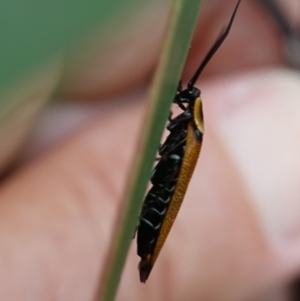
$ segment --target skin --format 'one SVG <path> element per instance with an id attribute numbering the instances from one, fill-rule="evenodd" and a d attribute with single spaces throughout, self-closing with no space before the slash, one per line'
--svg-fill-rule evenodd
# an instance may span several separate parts
<path id="1" fill-rule="evenodd" d="M 116 300 L 264 300 L 288 300 L 289 284 L 300 271 L 300 190 L 299 186 L 300 170 L 299 142 L 300 132 L 300 75 L 279 64 L 283 60 L 277 33 L 260 8 L 253 2 L 243 2 L 229 38 L 220 52 L 213 60 L 197 86 L 201 87 L 206 126 L 202 152 L 183 205 L 172 230 L 146 285 L 139 284 L 137 267 L 138 259 L 135 242 L 131 248 Z M 0 193 L 0 292 L 2 300 L 92 300 L 98 281 L 98 276 L 104 269 L 115 219 L 119 209 L 144 116 L 147 112 L 147 106 L 139 90 L 140 84 L 131 83 L 116 99 L 104 104 L 99 80 L 97 106 L 101 106 L 102 118 L 96 118 L 77 128 L 61 142 L 54 145 L 41 155 L 34 156 L 39 136 L 32 137 L 31 150 L 27 150 L 27 158 L 31 155 L 31 160 L 25 161 L 1 182 Z M 183 78 L 188 78 L 207 50 L 212 32 L 197 30 L 195 40 L 204 42 L 194 44 Z M 212 2 L 203 7 L 200 27 L 208 24 L 217 31 L 228 17 L 229 8 L 223 10 Z M 129 72 L 144 74 L 152 69 L 145 70 L 141 58 Z M 116 71 L 115 81 L 110 84 L 117 87 L 121 79 Z M 59 122 L 54 121 L 52 130 L 60 127 Z M 137 48 L 132 43 L 133 57 Z M 154 27 L 153 31 L 164 30 Z M 129 94 L 129 90 L 138 92 Z"/>

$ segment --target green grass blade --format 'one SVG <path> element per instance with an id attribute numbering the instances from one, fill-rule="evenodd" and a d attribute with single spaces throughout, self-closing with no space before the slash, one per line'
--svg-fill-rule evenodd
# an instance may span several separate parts
<path id="1" fill-rule="evenodd" d="M 116 227 L 116 235 L 113 240 L 110 251 L 110 257 L 108 261 L 107 267 L 97 293 L 96 300 L 100 300 L 109 301 L 114 300 L 123 267 L 136 223 L 139 212 L 151 171 L 157 150 L 170 108 L 180 77 L 186 59 L 198 14 L 201 0 L 176 0 L 173 4 L 172 11 L 170 17 L 168 31 L 162 54 L 150 93 L 151 107 L 145 123 L 145 127 L 141 138 L 139 151 L 136 155 L 135 167 L 132 180 L 129 184 L 124 207 L 120 212 Z M 134 265 L 132 268 L 137 269 Z"/>

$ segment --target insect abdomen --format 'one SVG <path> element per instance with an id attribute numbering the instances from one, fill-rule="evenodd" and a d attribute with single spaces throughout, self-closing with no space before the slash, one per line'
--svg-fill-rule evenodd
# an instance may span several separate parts
<path id="1" fill-rule="evenodd" d="M 175 189 L 182 163 L 182 160 L 185 149 L 186 137 L 186 130 L 188 122 L 186 121 L 182 126 L 172 130 L 165 142 L 160 148 L 159 153 L 161 156 L 159 161 L 154 169 L 150 180 L 153 185 L 147 194 L 144 201 L 140 217 L 140 224 L 138 228 L 137 235 L 138 254 L 141 258 L 141 262 L 140 266 L 146 263 L 148 258 L 153 254 L 163 221 L 164 220 L 172 197 Z M 140 281 L 145 282 L 142 280 L 142 276 Z"/>

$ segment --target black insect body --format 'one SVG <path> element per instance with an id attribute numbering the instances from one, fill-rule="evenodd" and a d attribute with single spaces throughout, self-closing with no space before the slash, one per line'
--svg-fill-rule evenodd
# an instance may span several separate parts
<path id="1" fill-rule="evenodd" d="M 140 276 L 141 283 L 146 281 L 165 241 L 177 215 L 196 165 L 201 148 L 204 130 L 204 123 L 202 109 L 202 102 L 199 89 L 194 86 L 199 76 L 206 65 L 225 39 L 229 32 L 235 16 L 238 7 L 241 0 L 238 1 L 229 23 L 225 30 L 212 47 L 188 84 L 186 89 L 182 90 L 180 82 L 173 103 L 178 105 L 184 111 L 174 118 L 169 117 L 169 122 L 166 129 L 170 132 L 163 145 L 159 148 L 158 155 L 159 155 L 158 162 L 153 170 L 150 180 L 152 186 L 145 197 L 140 216 L 140 221 L 137 231 L 137 252 L 141 259 L 139 266 Z"/>
<path id="2" fill-rule="evenodd" d="M 152 176 L 150 180 L 153 185 L 149 191 L 144 201 L 140 217 L 140 222 L 137 239 L 138 243 L 138 255 L 142 257 L 146 254 L 153 252 L 160 228 L 160 226 L 163 220 L 176 184 L 182 162 L 182 158 L 184 153 L 184 149 L 186 138 L 186 125 L 182 123 L 179 127 L 177 123 L 176 126 L 171 130 L 169 135 L 165 142 L 161 147 L 159 151 L 160 158 L 152 173 Z M 171 120 L 169 124 L 173 124 Z M 183 123 L 188 123 L 188 120 Z"/>
<path id="3" fill-rule="evenodd" d="M 158 153 L 160 157 L 158 162 L 153 170 L 150 180 L 153 185 L 147 194 L 143 204 L 140 216 L 140 223 L 137 234 L 138 254 L 141 258 L 147 257 L 147 254 L 153 254 L 159 234 L 162 223 L 164 219 L 172 197 L 178 178 L 181 167 L 186 144 L 187 130 L 188 125 L 193 119 L 193 102 L 186 98 L 184 93 L 179 90 L 173 102 L 179 105 L 185 111 L 174 118 L 169 120 L 167 127 L 170 133 L 163 144 L 160 148 Z M 193 96 L 197 98 L 201 92 L 197 89 Z M 199 131 L 198 139 L 202 140 L 202 135 Z M 184 106 L 186 103 L 189 105 Z"/>

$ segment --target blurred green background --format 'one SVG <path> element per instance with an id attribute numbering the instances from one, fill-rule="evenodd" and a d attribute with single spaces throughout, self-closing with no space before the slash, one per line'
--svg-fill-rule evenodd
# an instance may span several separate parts
<path id="1" fill-rule="evenodd" d="M 49 0 L 30 0 L 26 1 L 18 0 L 1 0 L 0 5 L 0 103 L 0 173 L 4 173 L 11 165 L 22 147 L 27 134 L 36 118 L 47 102 L 52 99 L 59 89 L 81 74 L 81 68 L 88 64 L 96 55 L 106 61 L 105 56 L 111 54 L 111 49 L 117 45 L 117 41 L 128 34 L 136 24 L 138 18 L 145 18 L 149 12 L 155 15 L 151 8 L 157 0 L 149 2 L 145 0 Z M 80 86 L 76 81 L 75 85 Z"/>
<path id="2" fill-rule="evenodd" d="M 121 15 L 130 11 L 134 10 L 137 4 L 140 6 L 143 1 L 131 0 L 50 0 L 44 0 L 40 1 L 32 0 L 27 1 L 17 0 L 1 0 L 0 18 L 1 22 L 0 31 L 0 51 L 1 55 L 0 64 L 0 91 L 2 91 L 15 80 L 25 75 L 28 70 L 33 68 L 48 61 L 56 55 L 66 51 L 72 46 L 78 44 L 81 39 L 96 29 L 105 32 L 105 27 L 110 26 L 113 21 Z"/>

